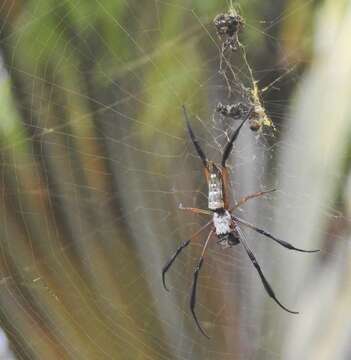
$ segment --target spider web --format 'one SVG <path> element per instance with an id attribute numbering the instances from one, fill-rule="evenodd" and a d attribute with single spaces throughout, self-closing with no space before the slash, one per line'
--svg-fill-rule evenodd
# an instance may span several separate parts
<path id="1" fill-rule="evenodd" d="M 325 36 L 324 27 L 314 19 L 315 4 L 311 1 L 287 5 L 279 2 L 240 4 L 180 0 L 133 2 L 98 0 L 90 2 L 72 1 L 29 1 L 24 5 L 6 3 L 0 8 L 1 22 L 1 189 L 2 198 L 0 324 L 11 345 L 7 358 L 38 359 L 266 359 L 327 358 L 331 349 L 339 349 L 340 359 L 347 353 L 347 342 L 324 343 L 317 326 L 336 325 L 329 319 L 320 319 L 324 306 L 332 306 L 337 295 L 348 300 L 347 285 L 337 286 L 346 279 L 348 258 L 347 175 L 350 165 L 347 117 L 347 84 L 341 83 L 335 66 L 330 70 L 325 42 L 329 44 L 344 33 L 337 26 L 339 14 L 326 5 L 320 5 L 321 18 L 328 15 L 331 34 Z M 206 236 L 205 232 L 183 251 L 167 274 L 170 293 L 162 288 L 161 269 L 179 245 L 206 222 L 205 217 L 186 214 L 178 209 L 180 205 L 207 208 L 207 190 L 201 165 L 187 134 L 181 111 L 183 103 L 190 110 L 192 126 L 208 158 L 218 161 L 225 145 L 239 121 L 222 116 L 215 111 L 217 104 L 241 101 L 242 84 L 253 91 L 255 83 L 262 94 L 262 105 L 274 124 L 253 132 L 245 125 L 235 145 L 229 163 L 232 201 L 253 192 L 276 188 L 276 192 L 243 205 L 236 214 L 300 248 L 322 248 L 321 254 L 308 255 L 291 252 L 244 228 L 249 244 L 280 301 L 288 307 L 301 312 L 296 318 L 280 309 L 267 295 L 248 257 L 240 246 L 224 250 L 212 241 L 199 277 L 196 312 L 211 341 L 202 337 L 195 325 L 188 307 L 193 272 Z M 238 35 L 243 48 L 225 52 L 225 70 L 238 78 L 227 80 L 220 71 L 221 45 L 212 22 L 215 15 L 235 8 L 245 18 L 245 29 Z M 315 63 L 318 54 L 325 54 L 325 71 Z M 329 86 L 322 98 L 320 77 Z M 309 53 L 315 42 L 318 46 L 315 55 Z M 338 314 L 346 309 L 339 303 Z M 318 24 L 314 30 L 308 21 Z M 331 130 L 330 118 L 336 119 Z"/>

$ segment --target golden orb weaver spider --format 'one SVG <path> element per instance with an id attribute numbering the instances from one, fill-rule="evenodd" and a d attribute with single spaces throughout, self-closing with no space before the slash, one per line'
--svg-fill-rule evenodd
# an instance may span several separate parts
<path id="1" fill-rule="evenodd" d="M 241 198 L 233 207 L 229 207 L 227 198 L 228 182 L 228 172 L 226 166 L 226 162 L 232 150 L 234 142 L 238 136 L 240 131 L 244 124 L 250 117 L 253 107 L 247 111 L 242 122 L 234 132 L 224 149 L 222 157 L 221 165 L 207 159 L 191 127 L 188 115 L 185 107 L 183 106 L 184 116 L 188 131 L 190 137 L 198 155 L 202 161 L 205 171 L 205 175 L 208 186 L 208 210 L 181 206 L 180 209 L 194 213 L 208 215 L 212 216 L 212 219 L 203 226 L 187 240 L 182 242 L 170 259 L 165 265 L 162 270 L 162 279 L 164 288 L 169 291 L 166 285 L 165 276 L 167 272 L 183 249 L 189 245 L 193 239 L 197 236 L 204 230 L 211 226 L 211 228 L 205 241 L 199 261 L 194 270 L 192 287 L 190 299 L 190 309 L 195 322 L 201 333 L 207 338 L 209 338 L 201 326 L 195 312 L 197 283 L 199 272 L 202 267 L 206 250 L 211 237 L 215 234 L 217 238 L 217 243 L 221 245 L 225 248 L 234 246 L 240 243 L 243 247 L 259 276 L 268 295 L 282 308 L 286 311 L 293 314 L 298 314 L 298 312 L 290 310 L 281 303 L 277 298 L 272 288 L 266 279 L 253 253 L 250 249 L 246 241 L 245 235 L 239 225 L 245 226 L 274 241 L 288 249 L 308 253 L 316 252 L 320 250 L 305 250 L 297 248 L 285 241 L 277 238 L 268 232 L 238 217 L 233 215 L 234 211 L 249 200 L 274 191 L 275 189 L 257 192 Z"/>

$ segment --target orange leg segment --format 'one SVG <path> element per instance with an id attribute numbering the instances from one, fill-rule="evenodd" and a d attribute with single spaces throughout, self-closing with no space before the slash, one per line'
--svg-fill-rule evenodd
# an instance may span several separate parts
<path id="1" fill-rule="evenodd" d="M 246 203 L 248 200 L 259 197 L 272 192 L 276 191 L 276 189 L 270 189 L 272 190 L 263 191 L 254 193 L 241 198 L 236 202 L 235 206 L 231 209 L 232 211 L 236 209 Z"/>
<path id="2" fill-rule="evenodd" d="M 193 213 L 207 215 L 212 215 L 213 213 L 211 211 L 203 209 L 188 207 L 184 207 L 181 205 L 179 205 L 179 209 L 182 210 L 188 211 Z"/>

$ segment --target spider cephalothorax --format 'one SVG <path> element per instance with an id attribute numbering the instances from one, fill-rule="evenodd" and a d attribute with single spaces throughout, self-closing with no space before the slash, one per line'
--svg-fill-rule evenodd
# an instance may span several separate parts
<path id="1" fill-rule="evenodd" d="M 229 211 L 223 208 L 224 209 L 218 209 L 214 212 L 213 217 L 213 225 L 215 229 L 215 232 L 218 238 L 217 244 L 218 243 L 224 248 L 231 247 L 239 243 L 239 235 L 233 223 L 231 215 Z"/>
<path id="2" fill-rule="evenodd" d="M 165 275 L 181 251 L 204 230 L 211 227 L 203 246 L 202 252 L 198 263 L 194 270 L 192 290 L 190 300 L 190 309 L 197 326 L 203 335 L 208 337 L 198 321 L 195 311 L 196 299 L 196 291 L 199 272 L 203 264 L 205 253 L 210 240 L 214 234 L 217 238 L 217 243 L 224 248 L 231 247 L 240 243 L 243 247 L 253 265 L 257 271 L 265 289 L 268 294 L 281 308 L 290 313 L 297 314 L 297 312 L 289 310 L 279 301 L 269 283 L 266 279 L 254 255 L 247 244 L 245 235 L 240 226 L 245 226 L 289 249 L 302 252 L 314 252 L 320 250 L 304 250 L 297 248 L 285 241 L 277 238 L 266 231 L 257 227 L 234 215 L 234 211 L 240 206 L 249 200 L 266 194 L 274 190 L 256 192 L 240 199 L 234 206 L 230 208 L 227 199 L 228 186 L 226 162 L 231 152 L 234 143 L 243 125 L 252 115 L 254 108 L 252 107 L 245 113 L 244 118 L 229 140 L 223 151 L 222 159 L 220 164 L 208 160 L 204 153 L 195 136 L 191 127 L 185 107 L 183 107 L 184 115 L 190 137 L 203 164 L 208 185 L 208 209 L 202 209 L 186 207 L 181 206 L 180 208 L 194 213 L 208 215 L 213 218 L 209 221 L 187 240 L 182 242 L 170 259 L 162 269 L 162 278 L 164 287 L 167 290 L 165 279 Z"/>

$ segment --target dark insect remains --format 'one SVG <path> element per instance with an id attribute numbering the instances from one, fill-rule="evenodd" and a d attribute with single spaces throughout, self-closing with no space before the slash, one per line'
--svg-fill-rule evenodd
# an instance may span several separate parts
<path id="1" fill-rule="evenodd" d="M 229 117 L 235 119 L 241 119 L 246 112 L 249 111 L 249 107 L 243 103 L 239 102 L 234 104 L 229 104 L 225 105 L 220 102 L 217 104 L 216 111 L 225 117 Z"/>
<path id="2" fill-rule="evenodd" d="M 243 29 L 244 25 L 244 19 L 238 14 L 234 11 L 230 11 L 232 12 L 220 14 L 215 17 L 213 21 L 217 32 L 218 37 L 222 40 L 223 44 L 223 50 L 229 49 L 233 50 L 237 50 L 239 43 L 238 37 L 238 33 Z"/>
<path id="3" fill-rule="evenodd" d="M 208 160 L 197 139 L 191 127 L 188 115 L 185 107 L 183 107 L 184 115 L 189 134 L 197 153 L 201 160 L 205 171 L 206 180 L 208 184 L 208 209 L 202 209 L 186 207 L 180 207 L 180 209 L 194 213 L 208 215 L 213 218 L 203 226 L 188 239 L 182 242 L 162 269 L 162 279 L 164 287 L 168 292 L 165 279 L 165 275 L 181 252 L 185 248 L 204 230 L 208 228 L 209 232 L 204 243 L 200 258 L 194 270 L 190 301 L 190 309 L 195 322 L 199 330 L 205 337 L 209 338 L 201 326 L 195 312 L 197 284 L 199 273 L 203 264 L 206 250 L 211 239 L 215 238 L 217 243 L 224 248 L 228 248 L 241 244 L 258 274 L 267 293 L 281 308 L 290 313 L 294 314 L 298 314 L 298 312 L 290 310 L 281 303 L 277 298 L 272 288 L 263 273 L 253 253 L 249 247 L 244 233 L 240 227 L 247 227 L 288 249 L 308 253 L 316 252 L 320 250 L 305 250 L 297 248 L 285 241 L 277 238 L 268 232 L 234 215 L 236 209 L 251 199 L 259 197 L 275 190 L 257 192 L 240 198 L 233 207 L 229 207 L 228 200 L 228 172 L 226 167 L 226 163 L 238 135 L 245 122 L 250 118 L 253 108 L 246 112 L 244 118 L 238 127 L 233 133 L 222 154 L 222 159 L 220 164 Z"/>
<path id="4" fill-rule="evenodd" d="M 238 120 L 242 119 L 245 115 L 251 108 L 250 106 L 243 103 L 244 102 L 240 102 L 233 104 L 229 104 L 225 105 L 220 102 L 217 104 L 216 111 L 224 117 L 235 119 L 233 120 Z M 257 132 L 262 128 L 262 125 L 270 125 L 270 121 L 266 114 L 264 109 L 260 103 L 256 105 L 251 105 L 254 110 L 252 110 L 250 115 L 248 119 L 249 127 L 252 131 Z"/>

